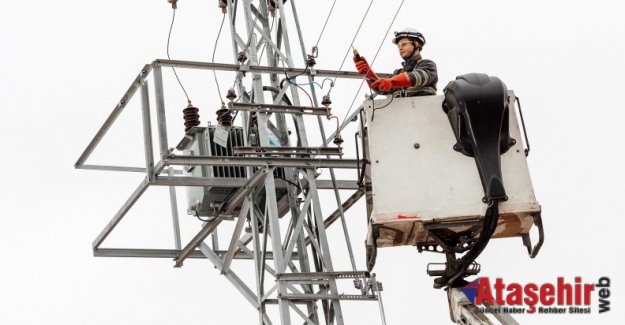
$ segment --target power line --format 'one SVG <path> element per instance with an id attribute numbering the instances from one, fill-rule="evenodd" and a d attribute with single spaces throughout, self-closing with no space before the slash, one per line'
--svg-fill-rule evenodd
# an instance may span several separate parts
<path id="1" fill-rule="evenodd" d="M 371 0 L 364 15 L 354 36 L 347 50 L 339 68 L 338 71 L 341 71 L 346 59 L 348 56 L 355 40 L 359 33 L 362 26 L 371 7 L 374 1 L 375 0 Z M 336 80 L 339 76 L 335 76 L 333 84 L 335 84 Z M 333 87 L 331 87 L 328 93 L 328 95 L 331 91 Z"/>
<path id="2" fill-rule="evenodd" d="M 317 47 L 320 41 L 325 30 L 327 24 L 335 6 L 336 2 L 336 0 L 334 0 L 324 24 L 321 31 L 317 41 L 315 45 L 315 47 Z"/>
<path id="3" fill-rule="evenodd" d="M 387 36 L 399 13 L 404 3 L 404 0 L 402 0 L 398 8 L 397 9 L 393 18 L 387 29 L 385 34 L 380 44 L 372 61 L 371 64 L 372 66 L 375 61 Z"/>
<path id="4" fill-rule="evenodd" d="M 384 37 L 383 37 L 371 63 L 370 66 L 372 66 L 376 59 L 392 26 L 394 23 L 404 3 L 404 0 L 402 0 L 393 17 L 393 18 L 386 31 Z M 361 90 L 364 83 L 364 76 L 362 80 L 358 89 L 343 120 L 345 120 L 349 114 Z"/>
<path id="5" fill-rule="evenodd" d="M 169 52 L 170 41 L 174 23 L 176 10 L 175 7 L 172 11 L 172 18 L 168 35 L 166 51 L 167 56 L 169 60 L 171 60 Z M 177 73 L 174 67 L 172 67 L 173 72 L 189 104 L 191 104 L 191 101 Z"/>
<path id="6" fill-rule="evenodd" d="M 218 43 L 222 30 L 225 19 L 225 14 L 224 12 L 221 22 L 220 26 L 215 42 L 212 57 L 212 63 L 214 63 L 216 51 Z M 219 97 L 222 104 L 226 104 L 225 103 L 222 97 L 220 88 L 216 73 L 214 69 L 212 70 L 214 77 L 214 79 L 216 84 Z"/>

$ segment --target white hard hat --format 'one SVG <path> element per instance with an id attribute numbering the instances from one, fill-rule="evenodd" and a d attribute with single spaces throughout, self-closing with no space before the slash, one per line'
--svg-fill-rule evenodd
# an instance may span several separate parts
<path id="1" fill-rule="evenodd" d="M 406 37 L 414 41 L 418 41 L 421 45 L 421 46 L 425 45 L 426 42 L 424 36 L 414 28 L 405 28 L 401 30 L 394 32 L 394 34 L 393 43 L 396 44 L 400 38 Z"/>

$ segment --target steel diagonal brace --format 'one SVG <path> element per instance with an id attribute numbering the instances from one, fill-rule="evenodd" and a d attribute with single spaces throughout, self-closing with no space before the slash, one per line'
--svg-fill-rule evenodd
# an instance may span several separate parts
<path id="1" fill-rule="evenodd" d="M 214 219 L 203 227 L 194 238 L 190 241 L 176 258 L 176 262 L 175 267 L 181 267 L 185 259 L 198 247 L 208 235 L 216 229 L 223 219 L 221 217 L 222 214 L 230 214 L 245 198 L 254 188 L 264 180 L 268 172 L 268 169 L 259 169 L 248 181 L 243 187 L 240 187 L 228 201 L 222 203 L 218 212 Z"/>
<path id="2" fill-rule="evenodd" d="M 353 194 L 347 200 L 342 203 L 342 209 L 343 213 L 352 207 L 365 193 L 365 189 L 359 189 Z M 339 219 L 341 214 L 341 210 L 337 208 L 330 216 L 324 220 L 324 226 L 327 230 L 335 221 Z M 307 245 L 311 244 L 311 237 L 306 237 L 305 243 Z"/>
<path id="3" fill-rule="evenodd" d="M 263 262 L 264 270 L 271 275 L 275 277 L 276 273 L 274 269 L 265 262 Z M 254 253 L 248 248 L 246 246 L 240 245 L 239 246 L 240 250 L 244 253 L 247 254 L 252 257 Z M 291 290 L 296 293 L 297 293 L 301 294 L 301 290 L 300 292 L 296 287 L 291 284 L 286 283 L 288 284 L 285 285 Z M 263 298 L 264 301 L 271 293 L 277 289 L 277 286 L 274 286 Z"/>
<path id="4" fill-rule="evenodd" d="M 227 253 L 225 255 L 223 262 L 223 266 L 221 270 L 221 274 L 225 274 L 228 273 L 237 248 L 237 243 L 243 229 L 244 224 L 246 220 L 246 215 L 248 214 L 252 201 L 250 198 L 247 198 L 243 205 L 239 215 L 239 218 L 235 227 Z"/>
<path id="5" fill-rule="evenodd" d="M 119 210 L 113 218 L 101 232 L 98 236 L 94 241 L 92 246 L 95 253 L 98 249 L 102 243 L 119 223 L 123 219 L 126 214 L 132 207 L 136 203 L 139 198 L 146 190 L 149 186 L 149 182 L 146 177 L 139 185 Z"/>
<path id="6" fill-rule="evenodd" d="M 235 272 L 229 272 L 224 275 L 235 287 L 255 308 L 259 308 L 257 301 L 258 301 L 257 297 L 247 285 L 237 276 Z M 213 250 L 204 243 L 200 243 L 200 251 L 220 270 L 223 266 L 221 260 Z"/>
<path id="7" fill-rule="evenodd" d="M 253 28 L 257 30 L 261 36 L 264 41 L 279 55 L 282 60 L 286 61 L 288 60 L 287 56 L 272 40 L 271 35 L 269 35 L 264 31 L 262 27 L 255 23 Z M 268 24 L 266 18 L 261 15 L 255 7 L 251 4 L 252 13 L 256 16 L 261 20 L 265 20 L 260 23 Z"/>
<path id="8" fill-rule="evenodd" d="M 87 147 L 76 162 L 75 164 L 75 168 L 80 169 L 84 167 L 82 166 L 106 134 L 112 125 L 124 109 L 129 101 L 140 87 L 151 71 L 153 66 L 149 64 L 143 67 L 126 92 L 96 134 Z M 92 166 L 91 169 L 97 169 Z"/>
<path id="9" fill-rule="evenodd" d="M 296 243 L 299 237 L 301 232 L 304 225 L 305 215 L 309 208 L 311 202 L 312 196 L 310 192 L 306 198 L 305 202 L 301 210 L 298 218 L 296 224 L 293 229 L 293 233 L 291 235 L 291 239 L 285 251 L 285 261 L 290 261 Z"/>
<path id="10" fill-rule="evenodd" d="M 292 309 L 307 323 L 305 324 L 315 325 L 318 323 L 313 322 L 305 313 L 301 311 L 301 309 L 296 306 L 292 301 L 288 301 L 288 303 L 291 309 Z"/>

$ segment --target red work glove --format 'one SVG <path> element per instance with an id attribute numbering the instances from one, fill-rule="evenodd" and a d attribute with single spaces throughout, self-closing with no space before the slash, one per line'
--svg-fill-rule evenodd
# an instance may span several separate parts
<path id="1" fill-rule="evenodd" d="M 366 78 L 367 82 L 371 85 L 371 83 L 379 79 L 377 75 L 375 73 L 370 67 L 368 63 L 365 59 L 364 57 L 360 57 L 354 56 L 354 60 L 356 68 L 359 74 Z"/>
<path id="2" fill-rule="evenodd" d="M 395 89 L 408 87 L 412 87 L 412 81 L 409 76 L 405 71 L 399 74 L 390 78 L 380 79 L 374 82 L 369 86 L 376 91 L 385 92 L 390 92 Z"/>

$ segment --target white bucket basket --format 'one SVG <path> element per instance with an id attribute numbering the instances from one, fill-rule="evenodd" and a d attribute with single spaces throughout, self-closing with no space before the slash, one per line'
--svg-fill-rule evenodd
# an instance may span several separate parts
<path id="1" fill-rule="evenodd" d="M 452 148 L 456 141 L 447 116 L 442 109 L 443 96 L 424 96 L 420 97 L 398 98 L 372 101 L 365 102 L 369 140 L 369 150 L 373 196 L 372 225 L 379 229 L 377 247 L 436 244 L 428 234 L 426 227 L 445 228 L 458 232 L 477 225 L 484 215 L 488 205 L 482 201 L 484 193 L 474 158 L 465 156 Z M 527 235 L 534 222 L 534 215 L 540 214 L 540 206 L 536 200 L 530 177 L 517 116 L 517 108 L 514 93 L 509 90 L 509 133 L 517 141 L 501 158 L 502 176 L 508 200 L 499 204 L 500 217 L 493 238 L 520 236 Z"/>

